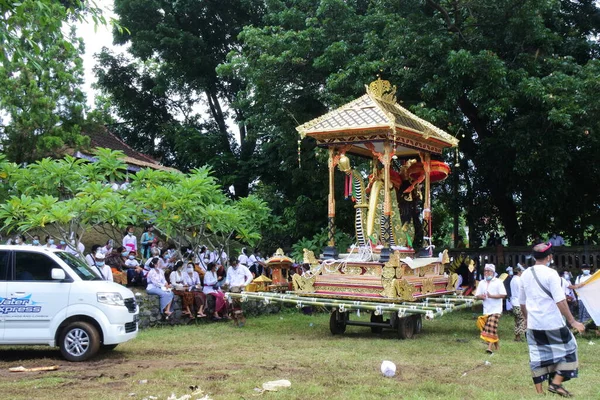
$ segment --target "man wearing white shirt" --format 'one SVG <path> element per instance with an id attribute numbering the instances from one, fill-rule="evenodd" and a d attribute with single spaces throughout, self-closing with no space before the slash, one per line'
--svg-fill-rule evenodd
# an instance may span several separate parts
<path id="1" fill-rule="evenodd" d="M 484 280 L 479 282 L 475 296 L 483 301 L 483 316 L 478 317 L 478 325 L 481 330 L 481 339 L 488 343 L 488 347 L 487 352 L 492 354 L 494 349 L 498 350 L 499 346 L 499 339 L 497 331 L 498 322 L 502 314 L 503 304 L 503 300 L 507 294 L 503 282 L 496 277 L 495 266 L 492 264 L 486 264 L 484 268 Z"/>
<path id="2" fill-rule="evenodd" d="M 563 315 L 571 326 L 581 333 L 585 330 L 584 325 L 576 321 L 569 310 L 565 297 L 565 292 L 557 272 L 549 267 L 552 261 L 552 244 L 541 243 L 533 247 L 533 255 L 537 263 L 522 274 L 522 289 L 519 298 L 520 306 L 527 324 L 527 340 L 529 348 L 530 364 L 534 386 L 538 395 L 543 393 L 542 382 L 549 379 L 548 391 L 566 397 L 571 397 L 570 393 L 562 386 L 563 382 L 578 376 L 577 343 L 572 333 L 565 323 Z"/>
<path id="3" fill-rule="evenodd" d="M 521 276 L 523 271 L 525 270 L 519 262 L 515 268 L 515 273 L 512 278 L 510 283 L 511 295 L 510 301 L 512 305 L 512 312 L 514 316 L 515 320 L 515 325 L 514 330 L 515 338 L 514 340 L 518 342 L 522 341 L 521 335 L 524 335 L 526 332 L 526 326 L 525 322 L 520 305 L 519 299 L 522 288 Z"/>
<path id="4" fill-rule="evenodd" d="M 248 267 L 249 265 L 249 258 L 247 253 L 248 253 L 247 249 L 245 248 L 246 247 L 242 248 L 242 251 L 238 258 L 238 263 L 244 266 Z"/>
<path id="5" fill-rule="evenodd" d="M 226 279 L 226 283 L 229 287 L 229 290 L 234 292 L 243 290 L 248 284 L 252 282 L 253 278 L 251 273 L 245 265 L 241 265 L 234 257 L 230 261 L 231 265 L 227 271 Z"/>

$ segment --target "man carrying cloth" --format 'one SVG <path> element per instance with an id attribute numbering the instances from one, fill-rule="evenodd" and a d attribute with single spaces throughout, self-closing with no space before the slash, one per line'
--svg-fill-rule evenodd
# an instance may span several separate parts
<path id="1" fill-rule="evenodd" d="M 542 381 L 549 380 L 548 391 L 566 397 L 571 397 L 570 393 L 562 386 L 562 382 L 578 376 L 577 343 L 573 335 L 565 323 L 563 315 L 571 326 L 581 333 L 585 330 L 584 325 L 576 321 L 569 310 L 561 280 L 557 272 L 549 267 L 552 261 L 552 244 L 541 243 L 533 247 L 533 255 L 536 261 L 535 265 L 523 272 L 521 279 L 523 289 L 520 293 L 519 299 L 522 313 L 527 325 L 527 337 L 533 381 L 537 393 L 543 394 Z"/>
<path id="2" fill-rule="evenodd" d="M 486 351 L 491 355 L 494 349 L 498 350 L 499 346 L 499 338 L 497 332 L 498 322 L 502 314 L 502 304 L 503 298 L 507 295 L 506 290 L 502 281 L 495 277 L 495 266 L 492 264 L 486 264 L 484 268 L 484 278 L 486 279 L 479 282 L 475 295 L 478 298 L 483 300 L 483 311 L 484 315 L 478 318 L 477 325 L 481 331 L 481 339 L 488 343 L 488 347 Z"/>

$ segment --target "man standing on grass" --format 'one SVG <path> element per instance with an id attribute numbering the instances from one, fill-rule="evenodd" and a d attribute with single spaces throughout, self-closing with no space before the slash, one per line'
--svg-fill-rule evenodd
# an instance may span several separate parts
<path id="1" fill-rule="evenodd" d="M 499 350 L 499 339 L 497 331 L 499 320 L 502 314 L 502 303 L 507 294 L 503 282 L 499 279 L 495 277 L 495 266 L 492 264 L 486 264 L 484 268 L 484 280 L 480 281 L 477 287 L 475 296 L 483 301 L 483 311 L 484 315 L 478 318 L 477 324 L 481 332 L 480 338 L 488 343 L 487 353 L 492 354 L 494 349 Z"/>
<path id="2" fill-rule="evenodd" d="M 566 397 L 572 396 L 562 385 L 563 382 L 578 376 L 577 343 L 573 335 L 565 323 L 563 315 L 571 326 L 581 333 L 585 330 L 584 325 L 576 321 L 569 310 L 561 280 L 557 272 L 549 267 L 552 261 L 552 244 L 541 243 L 533 246 L 533 254 L 536 264 L 524 272 L 521 277 L 522 287 L 519 298 L 522 313 L 527 325 L 527 337 L 533 381 L 537 393 L 543 394 L 542 382 L 549 379 L 548 391 Z"/>

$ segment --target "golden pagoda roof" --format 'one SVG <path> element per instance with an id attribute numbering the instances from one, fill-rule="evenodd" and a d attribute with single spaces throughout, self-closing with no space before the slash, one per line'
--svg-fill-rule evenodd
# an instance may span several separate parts
<path id="1" fill-rule="evenodd" d="M 396 154 L 401 155 L 415 154 L 422 150 L 441 154 L 443 148 L 458 146 L 458 139 L 412 113 L 398 104 L 395 98 L 396 87 L 385 81 L 378 79 L 366 87 L 366 94 L 322 116 L 312 120 L 296 128 L 303 138 L 307 136 L 315 138 L 320 146 L 352 145 L 348 152 L 368 156 L 372 153 L 363 143 L 382 143 L 386 141 L 391 141 L 396 144 Z"/>
<path id="2" fill-rule="evenodd" d="M 272 281 L 272 280 L 264 275 L 260 275 L 260 276 L 256 278 L 252 281 L 253 283 L 257 282 L 261 283 L 259 282 L 271 283 Z"/>

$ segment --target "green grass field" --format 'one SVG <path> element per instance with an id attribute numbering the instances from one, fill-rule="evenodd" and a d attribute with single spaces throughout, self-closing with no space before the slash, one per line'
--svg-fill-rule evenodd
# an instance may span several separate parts
<path id="1" fill-rule="evenodd" d="M 512 342 L 513 317 L 506 315 L 500 321 L 501 349 L 493 355 L 486 354 L 483 342 L 479 340 L 473 313 L 469 311 L 452 313 L 434 321 L 424 321 L 423 332 L 411 340 L 397 340 L 395 332 L 387 331 L 380 335 L 372 334 L 368 328 L 349 326 L 343 336 L 332 336 L 329 331 L 329 314 L 302 315 L 294 309 L 275 315 L 249 318 L 244 328 L 237 328 L 228 323 L 201 323 L 185 326 L 152 329 L 140 332 L 138 338 L 90 362 L 79 364 L 68 363 L 60 359 L 57 351 L 43 348 L 0 348 L 0 392 L 5 399 L 57 399 L 61 398 L 108 399 L 141 399 L 153 396 L 163 400 L 173 392 L 179 397 L 190 392 L 189 386 L 196 385 L 213 399 L 249 399 L 260 395 L 254 390 L 266 381 L 284 379 L 291 381 L 293 387 L 277 392 L 265 392 L 260 397 L 276 399 L 517 399 L 537 398 L 529 374 L 527 344 Z M 580 399 L 600 399 L 600 386 L 597 381 L 600 374 L 600 339 L 591 334 L 579 338 L 580 377 L 564 385 Z M 61 368 L 57 371 L 33 373 L 8 373 L 8 367 L 23 365 L 28 367 L 59 364 Z M 394 378 L 384 378 L 379 369 L 383 360 L 389 360 L 397 364 L 398 372 Z"/>

